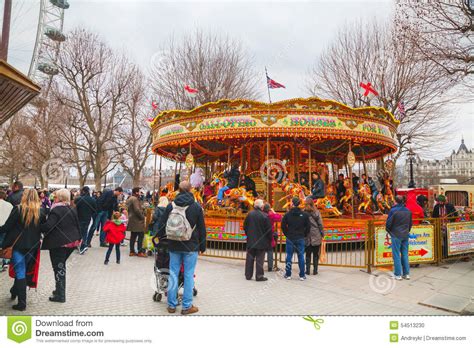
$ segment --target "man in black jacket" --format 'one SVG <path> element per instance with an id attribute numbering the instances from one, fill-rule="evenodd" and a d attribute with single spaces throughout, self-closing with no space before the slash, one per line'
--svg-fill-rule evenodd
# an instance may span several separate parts
<path id="1" fill-rule="evenodd" d="M 458 215 L 457 211 L 453 204 L 447 202 L 446 196 L 442 195 L 439 195 L 436 200 L 437 200 L 437 204 L 433 207 L 432 218 L 441 218 L 441 227 L 443 238 L 442 252 L 444 257 L 447 257 L 447 222 L 455 222 Z"/>
<path id="2" fill-rule="evenodd" d="M 96 230 L 100 227 L 100 247 L 107 247 L 105 240 L 105 233 L 103 230 L 106 221 L 110 219 L 112 215 L 114 210 L 116 210 L 118 206 L 118 202 L 117 197 L 124 192 L 123 191 L 122 187 L 118 187 L 114 190 L 104 191 L 97 201 L 97 213 L 94 219 L 94 221 L 90 229 L 89 229 L 87 241 L 88 241 L 87 245 L 90 246 L 93 235 Z"/>
<path id="3" fill-rule="evenodd" d="M 264 266 L 265 252 L 271 248 L 272 228 L 270 220 L 267 214 L 262 211 L 264 204 L 263 200 L 257 199 L 254 204 L 254 209 L 248 213 L 244 221 L 243 227 L 247 238 L 247 248 L 245 268 L 245 276 L 248 281 L 253 277 L 254 264 L 256 261 L 256 281 L 265 281 L 268 279 L 264 275 Z"/>
<path id="4" fill-rule="evenodd" d="M 310 224 L 309 215 L 299 208 L 300 200 L 297 196 L 292 199 L 292 208 L 282 217 L 281 227 L 283 232 L 286 237 L 286 271 L 285 278 L 289 280 L 291 279 L 292 264 L 292 259 L 295 248 L 298 258 L 299 272 L 299 276 L 302 281 L 306 279 L 305 272 L 305 261 L 304 257 L 305 241 L 305 237 L 310 233 Z"/>
<path id="5" fill-rule="evenodd" d="M 24 190 L 23 187 L 23 183 L 19 181 L 15 181 L 12 185 L 12 193 L 7 197 L 6 201 L 10 203 L 14 206 L 19 205 L 21 201 Z"/>
<path id="6" fill-rule="evenodd" d="M 81 190 L 80 196 L 74 200 L 79 220 L 80 229 L 81 233 L 82 241 L 80 248 L 80 254 L 83 255 L 88 248 L 87 243 L 88 230 L 90 222 L 93 217 L 97 212 L 97 204 L 95 199 L 90 196 L 90 190 L 88 186 L 84 186 Z"/>
<path id="7" fill-rule="evenodd" d="M 181 264 L 184 264 L 184 289 L 181 314 L 192 314 L 198 312 L 198 308 L 193 305 L 194 273 L 198 256 L 198 252 L 204 253 L 206 249 L 206 230 L 203 211 L 201 207 L 195 200 L 191 190 L 191 184 L 187 181 L 182 181 L 179 185 L 179 192 L 173 203 L 169 204 L 162 216 L 159 223 L 158 231 L 158 235 L 160 242 L 167 241 L 170 258 L 170 278 L 168 282 L 168 313 L 174 313 L 178 304 L 177 298 L 178 284 L 178 280 Z M 166 228 L 170 214 L 175 209 L 173 205 L 180 207 L 186 207 L 185 214 L 187 220 L 193 230 L 190 239 L 186 241 L 177 241 L 166 238 Z"/>
<path id="8" fill-rule="evenodd" d="M 313 173 L 312 176 L 313 181 L 312 196 L 313 199 L 317 199 L 324 198 L 325 196 L 325 187 L 324 183 L 319 174 L 320 173 Z"/>
<path id="9" fill-rule="evenodd" d="M 386 231 L 391 235 L 391 241 L 392 255 L 394 263 L 394 273 L 395 279 L 400 280 L 403 278 L 410 280 L 409 271 L 410 271 L 409 266 L 408 254 L 409 244 L 409 233 L 412 227 L 412 214 L 410 210 L 404 206 L 404 197 L 400 196 L 396 196 L 395 199 L 396 205 L 390 209 L 386 222 Z"/>

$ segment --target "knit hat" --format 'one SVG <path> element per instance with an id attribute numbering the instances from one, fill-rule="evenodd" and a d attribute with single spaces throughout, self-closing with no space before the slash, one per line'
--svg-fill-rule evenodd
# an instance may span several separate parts
<path id="1" fill-rule="evenodd" d="M 439 202 L 446 202 L 446 197 L 443 195 L 439 195 L 437 199 Z"/>

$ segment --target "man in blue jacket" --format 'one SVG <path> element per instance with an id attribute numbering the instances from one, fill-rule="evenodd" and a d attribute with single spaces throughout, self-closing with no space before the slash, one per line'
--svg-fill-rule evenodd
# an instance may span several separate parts
<path id="1" fill-rule="evenodd" d="M 409 234 L 412 227 L 412 214 L 410 210 L 405 207 L 403 196 L 396 196 L 395 199 L 396 204 L 389 212 L 386 224 L 386 231 L 390 234 L 391 238 L 392 255 L 394 264 L 394 275 L 396 280 L 401 280 L 403 274 L 403 278 L 408 280 L 410 279 L 409 272 L 410 273 L 408 256 L 409 242 Z"/>

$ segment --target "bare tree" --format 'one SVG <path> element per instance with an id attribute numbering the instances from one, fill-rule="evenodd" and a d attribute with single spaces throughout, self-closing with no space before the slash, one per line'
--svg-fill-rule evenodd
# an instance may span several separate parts
<path id="1" fill-rule="evenodd" d="M 474 77 L 474 2 L 470 0 L 435 0 L 429 1 L 397 0 L 396 13 L 397 34 L 400 40 L 408 40 L 424 58 L 429 60 L 437 65 L 454 78 L 462 80 L 468 87 L 473 88 Z"/>
<path id="2" fill-rule="evenodd" d="M 59 88 L 55 91 L 58 98 L 66 106 L 76 112 L 80 119 L 74 126 L 84 140 L 80 145 L 89 155 L 90 167 L 94 177 L 96 190 L 100 189 L 102 178 L 115 168 L 119 160 L 119 155 L 123 150 L 117 144 L 118 129 L 124 118 L 125 105 L 124 100 L 125 92 L 129 84 L 130 68 L 127 59 L 121 55 L 116 54 L 95 34 L 83 29 L 75 29 L 68 35 L 68 39 L 62 46 L 58 57 L 59 83 Z"/>
<path id="3" fill-rule="evenodd" d="M 366 25 L 358 23 L 343 28 L 332 43 L 324 50 L 310 74 L 308 89 L 312 94 L 324 98 L 335 99 L 353 107 L 373 105 L 385 108 L 397 117 L 400 122 L 397 132 L 398 152 L 395 157 L 395 161 L 413 145 L 420 151 L 426 151 L 441 143 L 449 129 L 445 106 L 447 101 L 446 92 L 453 84 L 451 80 L 443 77 L 440 67 L 417 54 L 410 42 L 397 40 L 393 26 L 382 26 L 374 22 Z M 372 82 L 380 96 L 371 100 L 361 96 L 359 82 Z M 399 102 L 405 103 L 405 113 L 401 113 L 398 109 Z"/>
<path id="4" fill-rule="evenodd" d="M 133 71 L 130 77 L 130 84 L 126 93 L 126 108 L 124 121 L 120 128 L 120 136 L 118 143 L 125 149 L 120 156 L 120 163 L 123 168 L 132 178 L 134 187 L 139 186 L 142 175 L 142 172 L 151 153 L 151 149 L 152 139 L 150 129 L 146 119 L 150 116 L 149 112 L 152 111 L 150 106 L 151 102 L 147 98 L 147 82 L 145 77 L 138 67 L 134 67 Z"/>
<path id="5" fill-rule="evenodd" d="M 28 174 L 30 166 L 32 149 L 24 145 L 27 141 L 25 133 L 26 126 L 23 112 L 21 112 L 0 126 L 0 135 L 2 139 L 2 145 L 0 148 L 0 174 L 8 179 L 10 184 L 19 179 L 24 175 Z"/>
<path id="6" fill-rule="evenodd" d="M 151 67 L 152 87 L 154 94 L 159 101 L 161 109 L 175 108 L 180 109 L 190 109 L 201 104 L 226 98 L 230 99 L 243 98 L 253 99 L 257 97 L 255 75 L 251 68 L 251 60 L 245 52 L 240 42 L 216 35 L 196 31 L 192 34 L 184 36 L 182 40 L 177 41 L 173 38 L 165 45 Z M 184 88 L 186 84 L 199 91 L 194 97 L 187 93 Z"/>

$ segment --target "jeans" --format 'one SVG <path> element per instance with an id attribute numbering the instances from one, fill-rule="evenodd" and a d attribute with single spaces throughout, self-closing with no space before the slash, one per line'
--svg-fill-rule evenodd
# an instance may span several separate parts
<path id="1" fill-rule="evenodd" d="M 103 230 L 103 228 L 108 217 L 108 211 L 99 211 L 93 220 L 93 223 L 88 233 L 87 244 L 91 244 L 92 239 L 95 231 L 100 228 L 100 244 L 104 244 L 105 242 L 105 233 Z"/>
<path id="2" fill-rule="evenodd" d="M 228 190 L 229 188 L 228 186 L 224 186 L 220 189 L 219 189 L 217 197 L 218 200 L 222 200 L 224 197 L 224 192 Z"/>
<path id="3" fill-rule="evenodd" d="M 84 249 L 89 244 L 87 243 L 88 237 L 88 229 L 90 222 L 90 220 L 87 221 L 83 220 L 81 221 L 80 222 L 80 230 L 82 241 L 81 245 L 81 249 Z"/>
<path id="4" fill-rule="evenodd" d="M 12 262 L 15 273 L 15 279 L 19 280 L 24 279 L 26 278 L 27 266 L 28 263 L 33 259 L 33 255 L 30 253 L 33 251 L 27 251 L 23 250 L 21 251 L 17 250 L 13 250 L 12 257 Z"/>
<path id="5" fill-rule="evenodd" d="M 182 304 L 182 309 L 184 310 L 188 309 L 192 306 L 194 282 L 194 274 L 198 256 L 198 251 L 194 252 L 170 252 L 170 272 L 167 292 L 168 290 L 168 306 L 175 309 L 178 304 L 177 296 L 178 294 L 178 281 L 181 264 L 184 264 L 184 290 Z"/>
<path id="6" fill-rule="evenodd" d="M 131 232 L 130 239 L 130 252 L 133 253 L 135 252 L 135 243 L 137 242 L 137 253 L 144 252 L 143 245 L 144 236 L 144 232 Z"/>
<path id="7" fill-rule="evenodd" d="M 392 247 L 392 253 L 394 264 L 394 275 L 399 276 L 403 275 L 404 276 L 409 275 L 409 262 L 408 257 L 409 241 L 408 237 L 403 239 L 398 238 L 391 235 Z"/>
<path id="8" fill-rule="evenodd" d="M 120 260 L 120 243 L 116 244 L 113 244 L 109 243 L 109 245 L 108 249 L 106 253 L 106 257 L 105 260 L 108 261 L 109 261 L 110 256 L 114 246 L 115 246 L 116 254 L 116 259 L 118 263 Z"/>
<path id="9" fill-rule="evenodd" d="M 303 278 L 305 277 L 305 261 L 304 257 L 305 245 L 304 239 L 299 239 L 294 241 L 287 239 L 286 242 L 286 277 L 290 277 L 292 269 L 292 260 L 293 254 L 296 250 L 298 260 L 299 272 L 299 276 Z"/>

